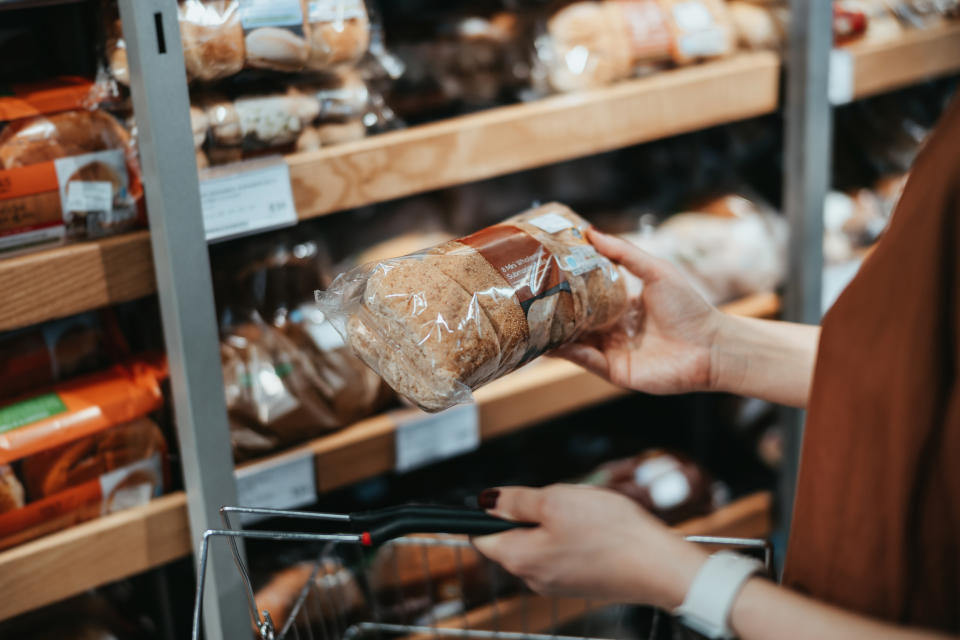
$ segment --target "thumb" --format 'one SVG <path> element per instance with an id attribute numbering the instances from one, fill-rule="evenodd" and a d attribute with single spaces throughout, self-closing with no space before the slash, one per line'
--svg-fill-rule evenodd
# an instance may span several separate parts
<path id="1" fill-rule="evenodd" d="M 636 276 L 649 282 L 654 280 L 660 276 L 662 272 L 660 260 L 623 239 L 603 233 L 591 227 L 587 233 L 589 240 L 599 252 L 608 258 L 624 266 Z"/>

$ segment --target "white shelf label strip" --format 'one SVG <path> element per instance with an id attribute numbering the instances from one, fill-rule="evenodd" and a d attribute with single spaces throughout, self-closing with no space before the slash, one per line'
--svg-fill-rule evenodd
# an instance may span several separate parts
<path id="1" fill-rule="evenodd" d="M 313 453 L 309 451 L 288 456 L 275 461 L 269 466 L 237 470 L 237 489 L 238 501 L 241 506 L 283 509 L 293 509 L 312 504 L 317 500 L 316 474 Z M 243 523 L 249 523 L 264 519 L 260 516 L 244 516 Z"/>
<path id="2" fill-rule="evenodd" d="M 475 450 L 479 447 L 480 441 L 479 419 L 476 404 L 458 405 L 437 414 L 428 414 L 417 409 L 398 414 L 396 434 L 396 471 L 405 472 Z"/>
<path id="3" fill-rule="evenodd" d="M 288 164 L 280 157 L 239 163 L 203 170 L 201 174 L 200 189 L 206 239 L 210 242 L 296 224 L 297 216 L 294 204 Z"/>

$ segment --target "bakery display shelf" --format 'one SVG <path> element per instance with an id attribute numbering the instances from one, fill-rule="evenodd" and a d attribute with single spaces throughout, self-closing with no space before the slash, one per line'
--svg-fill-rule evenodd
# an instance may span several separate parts
<path id="1" fill-rule="evenodd" d="M 558 598 L 552 599 L 530 594 L 523 594 L 499 600 L 495 603 L 474 609 L 462 615 L 436 625 L 442 628 L 456 628 L 485 629 L 526 633 L 540 633 L 547 632 L 556 627 L 573 621 L 587 613 L 611 604 L 600 600 L 590 601 L 574 598 Z M 740 499 L 710 515 L 692 520 L 680 525 L 677 530 L 685 535 L 708 535 L 753 538 L 767 538 L 772 530 L 772 495 L 767 492 L 759 492 Z M 404 640 L 432 640 L 432 634 L 407 636 Z"/>
<path id="2" fill-rule="evenodd" d="M 186 496 L 182 491 L 153 500 L 148 504 L 105 516 L 0 552 L 0 620 L 67 598 L 98 586 L 136 574 L 186 556 L 191 550 L 186 507 Z"/>
<path id="3" fill-rule="evenodd" d="M 545 357 L 474 392 L 481 442 L 522 428 L 623 395 L 625 391 L 566 361 Z M 248 478 L 288 464 L 292 460 L 312 457 L 316 468 L 316 488 L 321 493 L 345 486 L 396 469 L 396 430 L 400 420 L 409 419 L 412 410 L 396 410 L 365 419 L 351 426 L 281 453 L 241 465 L 240 473 Z M 762 318 L 776 317 L 780 306 L 778 295 L 771 293 L 763 293 L 746 297 L 721 307 L 725 311 L 738 315 Z"/>
<path id="4" fill-rule="evenodd" d="M 7 258 L 0 260 L 0 330 L 5 331 L 149 295 L 156 290 L 149 233 L 145 230 L 96 241 L 73 244 Z"/>
<path id="5" fill-rule="evenodd" d="M 437 189 L 489 178 L 773 112 L 778 107 L 779 58 L 771 52 L 742 53 L 728 59 L 668 71 L 608 87 L 499 108 L 383 134 L 321 150 L 287 156 L 298 216 L 307 218 Z"/>
<path id="6" fill-rule="evenodd" d="M 851 55 L 853 71 L 853 97 L 860 98 L 904 87 L 932 78 L 960 71 L 960 23 L 949 23 L 938 27 L 905 31 L 896 40 L 854 43 L 842 49 Z"/>

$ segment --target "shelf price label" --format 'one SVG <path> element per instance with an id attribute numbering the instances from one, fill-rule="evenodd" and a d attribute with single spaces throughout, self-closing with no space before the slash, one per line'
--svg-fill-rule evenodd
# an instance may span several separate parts
<path id="1" fill-rule="evenodd" d="M 480 441 L 479 418 L 476 404 L 471 403 L 453 407 L 436 414 L 431 414 L 415 409 L 397 413 L 396 443 L 396 470 L 402 473 L 475 450 L 479 447 Z"/>
<path id="2" fill-rule="evenodd" d="M 296 224 L 297 216 L 294 204 L 288 164 L 279 156 L 243 162 L 201 170 L 200 188 L 202 211 L 207 242 L 223 240 L 262 231 Z"/>
<path id="3" fill-rule="evenodd" d="M 830 51 L 828 81 L 828 96 L 830 104 L 835 106 L 850 103 L 854 98 L 855 62 L 849 51 L 835 48 Z"/>
<path id="4" fill-rule="evenodd" d="M 296 452 L 270 460 L 269 464 L 257 465 L 237 469 L 237 489 L 238 501 L 241 506 L 283 509 L 293 509 L 312 504 L 317 500 L 316 475 L 313 452 Z M 244 524 L 263 520 L 265 516 L 247 515 L 243 519 Z"/>

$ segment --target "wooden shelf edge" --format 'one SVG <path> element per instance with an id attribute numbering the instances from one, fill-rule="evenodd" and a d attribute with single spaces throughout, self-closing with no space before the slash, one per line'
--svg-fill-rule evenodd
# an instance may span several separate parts
<path id="1" fill-rule="evenodd" d="M 912 85 L 924 80 L 960 71 L 960 23 L 949 23 L 934 28 L 905 30 L 898 38 L 885 41 L 871 41 L 855 43 L 842 48 L 851 55 L 854 65 L 854 80 L 853 97 L 857 99 Z"/>
<path id="2" fill-rule="evenodd" d="M 308 218 L 577 158 L 772 112 L 777 109 L 780 59 L 771 52 L 744 52 L 727 59 L 673 70 L 586 92 L 549 97 L 529 103 L 506 106 L 397 131 L 317 151 L 287 156 L 296 206 L 300 218 Z"/>
<path id="3" fill-rule="evenodd" d="M 0 620 L 70 597 L 92 588 L 134 575 L 189 555 L 191 548 L 187 517 L 185 492 L 176 492 L 156 499 L 147 504 L 92 520 L 0 552 L 0 591 L 4 596 L 0 601 Z"/>
<path id="4" fill-rule="evenodd" d="M 78 243 L 44 250 L 0 260 L 0 332 L 12 330 L 41 322 L 143 297 L 156 292 L 149 231 L 143 230 L 95 241 Z"/>
<path id="5" fill-rule="evenodd" d="M 591 611 L 608 606 L 613 603 L 572 598 L 550 598 L 529 594 L 522 594 L 498 600 L 495 604 L 479 607 L 437 625 L 442 628 L 463 628 L 538 633 L 551 631 L 559 625 L 571 622 Z M 755 538 L 767 538 L 772 530 L 772 495 L 768 492 L 758 492 L 733 502 L 711 514 L 679 525 L 676 530 L 685 535 L 704 535 Z M 407 636 L 402 640 L 428 640 L 433 637 L 428 634 Z"/>

